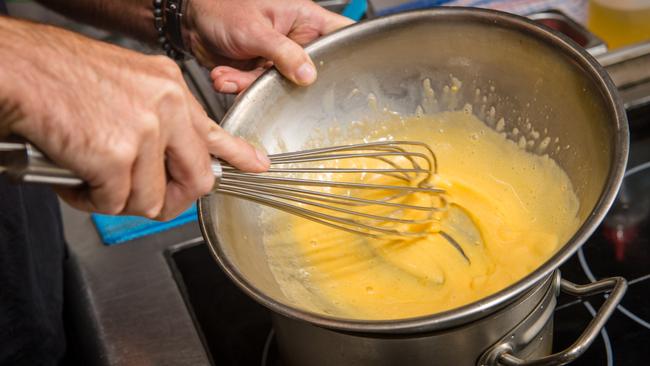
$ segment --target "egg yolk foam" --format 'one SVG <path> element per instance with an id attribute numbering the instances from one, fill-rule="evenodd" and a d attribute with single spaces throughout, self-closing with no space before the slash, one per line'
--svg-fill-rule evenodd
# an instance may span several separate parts
<path id="1" fill-rule="evenodd" d="M 567 174 L 549 157 L 530 153 L 486 125 L 469 112 L 446 112 L 431 116 L 412 117 L 386 121 L 364 136 L 364 140 L 373 141 L 390 136 L 396 140 L 424 141 L 434 150 L 438 163 L 438 172 L 433 181 L 436 187 L 444 189 L 449 202 L 467 211 L 481 234 L 481 243 L 469 242 L 461 235 L 458 239 L 467 258 L 463 257 L 436 229 L 430 230 L 430 234 L 420 238 L 371 238 L 325 226 L 299 217 L 282 216 L 283 228 L 265 236 L 265 247 L 272 272 L 287 298 L 297 306 L 309 310 L 352 319 L 399 319 L 436 313 L 471 303 L 497 292 L 522 278 L 536 269 L 558 250 L 578 228 L 580 222 L 577 216 L 579 203 Z M 414 195 L 409 203 L 426 204 L 426 197 Z M 461 214 L 460 226 L 468 224 Z M 337 178 L 330 176 L 318 178 L 328 180 Z M 374 168 L 363 162 L 365 168 Z"/>

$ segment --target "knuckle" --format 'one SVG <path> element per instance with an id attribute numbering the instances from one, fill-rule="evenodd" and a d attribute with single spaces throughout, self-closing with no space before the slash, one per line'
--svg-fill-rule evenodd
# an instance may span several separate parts
<path id="1" fill-rule="evenodd" d="M 213 186 L 214 180 L 213 178 L 206 177 L 202 177 L 194 180 L 191 184 L 191 186 L 186 187 L 185 195 L 187 200 L 194 201 L 207 194 L 211 191 Z"/>
<path id="2" fill-rule="evenodd" d="M 162 208 L 162 204 L 158 203 L 146 203 L 142 202 L 135 204 L 133 202 L 129 202 L 126 207 L 123 211 L 124 214 L 126 214 L 144 217 L 150 219 L 156 219 L 160 215 Z"/>
<path id="3" fill-rule="evenodd" d="M 158 89 L 157 97 L 155 98 L 157 106 L 156 111 L 158 112 L 161 119 L 161 123 L 168 122 L 170 117 L 187 113 L 188 109 L 188 105 L 187 94 L 183 84 L 172 80 L 166 80 L 161 83 Z M 174 118 L 172 119 L 176 120 L 179 118 Z"/>
<path id="4" fill-rule="evenodd" d="M 141 117 L 139 122 L 136 127 L 141 136 L 142 137 L 147 139 L 159 137 L 160 133 L 160 121 L 156 114 L 152 113 L 144 113 Z"/>
<path id="5" fill-rule="evenodd" d="M 143 216 L 149 219 L 157 219 L 161 214 L 162 208 L 162 204 L 157 204 L 148 208 L 143 211 L 142 216 Z"/>
<path id="6" fill-rule="evenodd" d="M 160 55 L 156 55 L 154 56 L 150 56 L 154 58 L 154 64 L 156 65 L 156 69 L 163 73 L 166 77 L 172 79 L 177 80 L 182 78 L 182 73 L 180 69 L 176 63 L 168 57 Z"/>
<path id="7" fill-rule="evenodd" d="M 147 206 L 143 213 L 144 216 L 150 219 L 155 219 L 161 215 L 165 206 L 165 190 L 160 190 L 159 192 L 155 192 L 152 197 L 151 202 Z"/>
<path id="8" fill-rule="evenodd" d="M 208 173 L 203 176 L 197 186 L 198 190 L 197 191 L 198 198 L 207 194 L 211 192 L 214 187 L 214 183 L 215 179 L 214 176 L 210 170 Z"/>
<path id="9" fill-rule="evenodd" d="M 208 147 L 216 147 L 221 145 L 224 143 L 228 136 L 225 132 L 225 131 L 218 127 L 219 126 L 214 127 L 212 125 L 206 137 L 206 142 L 208 143 Z"/>
<path id="10" fill-rule="evenodd" d="M 176 81 L 172 80 L 168 80 L 163 82 L 159 89 L 165 101 L 174 105 L 185 100 L 186 95 L 185 90 L 182 84 Z"/>
<path id="11" fill-rule="evenodd" d="M 202 164 L 203 168 L 199 170 L 193 178 L 191 183 L 187 190 L 188 199 L 195 200 L 211 192 L 214 186 L 214 181 L 215 179 L 210 166 L 209 162 L 205 164 Z"/>
<path id="12" fill-rule="evenodd" d="M 136 144 L 122 143 L 114 143 L 110 145 L 107 154 L 107 159 L 114 168 L 115 169 L 128 169 L 130 172 L 130 168 L 136 156 Z"/>

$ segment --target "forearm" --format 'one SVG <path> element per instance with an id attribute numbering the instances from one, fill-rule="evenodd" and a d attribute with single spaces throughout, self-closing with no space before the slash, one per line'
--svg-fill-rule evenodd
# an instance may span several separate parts
<path id="1" fill-rule="evenodd" d="M 130 35 L 142 40 L 152 43 L 156 41 L 157 37 L 157 33 L 153 24 L 153 0 L 36 0 L 40 3 L 54 10 L 77 20 L 103 28 Z"/>
<path id="2" fill-rule="evenodd" d="M 10 133 L 13 125 L 25 116 L 24 106 L 27 105 L 25 85 L 31 82 L 31 73 L 26 71 L 30 62 L 29 57 L 26 53 L 39 53 L 38 49 L 34 47 L 34 42 L 29 39 L 36 35 L 33 31 L 27 31 L 29 22 L 20 21 L 6 17 L 0 15 L 0 132 L 0 137 L 4 137 Z"/>
<path id="3" fill-rule="evenodd" d="M 86 210 L 112 214 L 144 215 L 150 218 L 169 219 L 177 216 L 199 197 L 209 192 L 214 184 L 214 176 L 210 167 L 210 153 L 223 158 L 244 171 L 259 172 L 268 169 L 268 159 L 261 159 L 252 146 L 229 135 L 208 118 L 185 84 L 181 71 L 170 58 L 162 56 L 149 56 L 95 40 L 55 27 L 0 17 L 0 99 L 8 111 L 0 122 L 3 131 L 24 137 L 40 149 L 57 164 L 70 170 L 87 183 L 81 190 L 60 191 L 64 198 L 75 207 Z"/>
<path id="4" fill-rule="evenodd" d="M 97 41 L 92 40 L 61 28 L 0 16 L 0 81 L 0 135 L 19 132 L 27 126 L 31 128 L 45 128 L 39 124 L 50 119 L 49 113 L 56 113 L 58 106 L 52 102 L 54 92 L 59 99 L 66 95 L 71 100 L 78 100 L 77 89 L 80 83 L 101 82 L 100 75 L 93 75 L 92 66 L 99 70 L 103 61 L 101 57 L 91 58 L 84 63 L 79 59 L 86 54 L 96 54 L 102 49 L 116 47 Z M 120 64 L 119 54 L 112 60 L 104 60 Z M 84 106 L 79 106 L 80 111 Z"/>

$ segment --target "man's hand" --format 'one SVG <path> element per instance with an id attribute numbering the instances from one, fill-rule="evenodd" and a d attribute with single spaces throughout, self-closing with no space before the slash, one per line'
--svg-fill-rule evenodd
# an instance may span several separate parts
<path id="1" fill-rule="evenodd" d="M 35 144 L 57 163 L 72 170 L 87 182 L 87 190 L 60 190 L 62 197 L 72 205 L 81 209 L 112 214 L 133 214 L 160 219 L 171 219 L 212 188 L 214 180 L 210 165 L 210 153 L 223 158 L 243 170 L 258 172 L 268 169 L 268 158 L 245 142 L 226 133 L 210 120 L 187 88 L 177 66 L 164 56 L 146 56 L 92 40 L 60 29 L 0 17 L 0 132 L 19 134 Z"/>
<path id="2" fill-rule="evenodd" d="M 309 85 L 316 80 L 316 70 L 312 61 L 303 49 L 302 46 L 325 34 L 352 23 L 349 19 L 326 10 L 309 0 L 187 0 L 185 33 L 191 50 L 200 62 L 209 67 L 217 66 L 211 72 L 215 89 L 225 93 L 237 93 L 248 87 L 265 69 L 273 65 L 285 76 L 299 85 Z"/>
<path id="3" fill-rule="evenodd" d="M 215 89 L 225 93 L 238 93 L 247 87 L 266 69 L 273 65 L 285 76 L 299 85 L 310 85 L 316 78 L 316 71 L 312 62 L 301 47 L 325 34 L 352 23 L 349 19 L 326 10 L 310 0 L 184 0 L 186 4 L 184 31 L 187 46 L 202 64 L 210 68 L 216 67 L 212 72 Z M 129 34 L 154 44 L 158 36 L 153 24 L 153 0 L 36 0 L 47 6 L 74 18 L 102 27 Z"/>

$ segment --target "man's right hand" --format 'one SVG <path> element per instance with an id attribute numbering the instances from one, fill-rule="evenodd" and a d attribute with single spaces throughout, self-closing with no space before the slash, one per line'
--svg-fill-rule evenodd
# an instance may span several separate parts
<path id="1" fill-rule="evenodd" d="M 241 139 L 229 135 L 208 118 L 202 108 L 190 93 L 176 64 L 163 56 L 147 56 L 89 39 L 57 28 L 0 17 L 0 133 L 13 133 L 24 137 L 40 148 L 57 164 L 70 169 L 87 182 L 87 188 L 82 190 L 59 190 L 60 195 L 73 206 L 84 210 L 112 214 L 133 214 L 159 219 L 172 219 L 199 197 L 209 192 L 215 183 L 210 164 L 210 153 L 245 171 L 260 172 L 268 169 L 268 158 Z"/>

